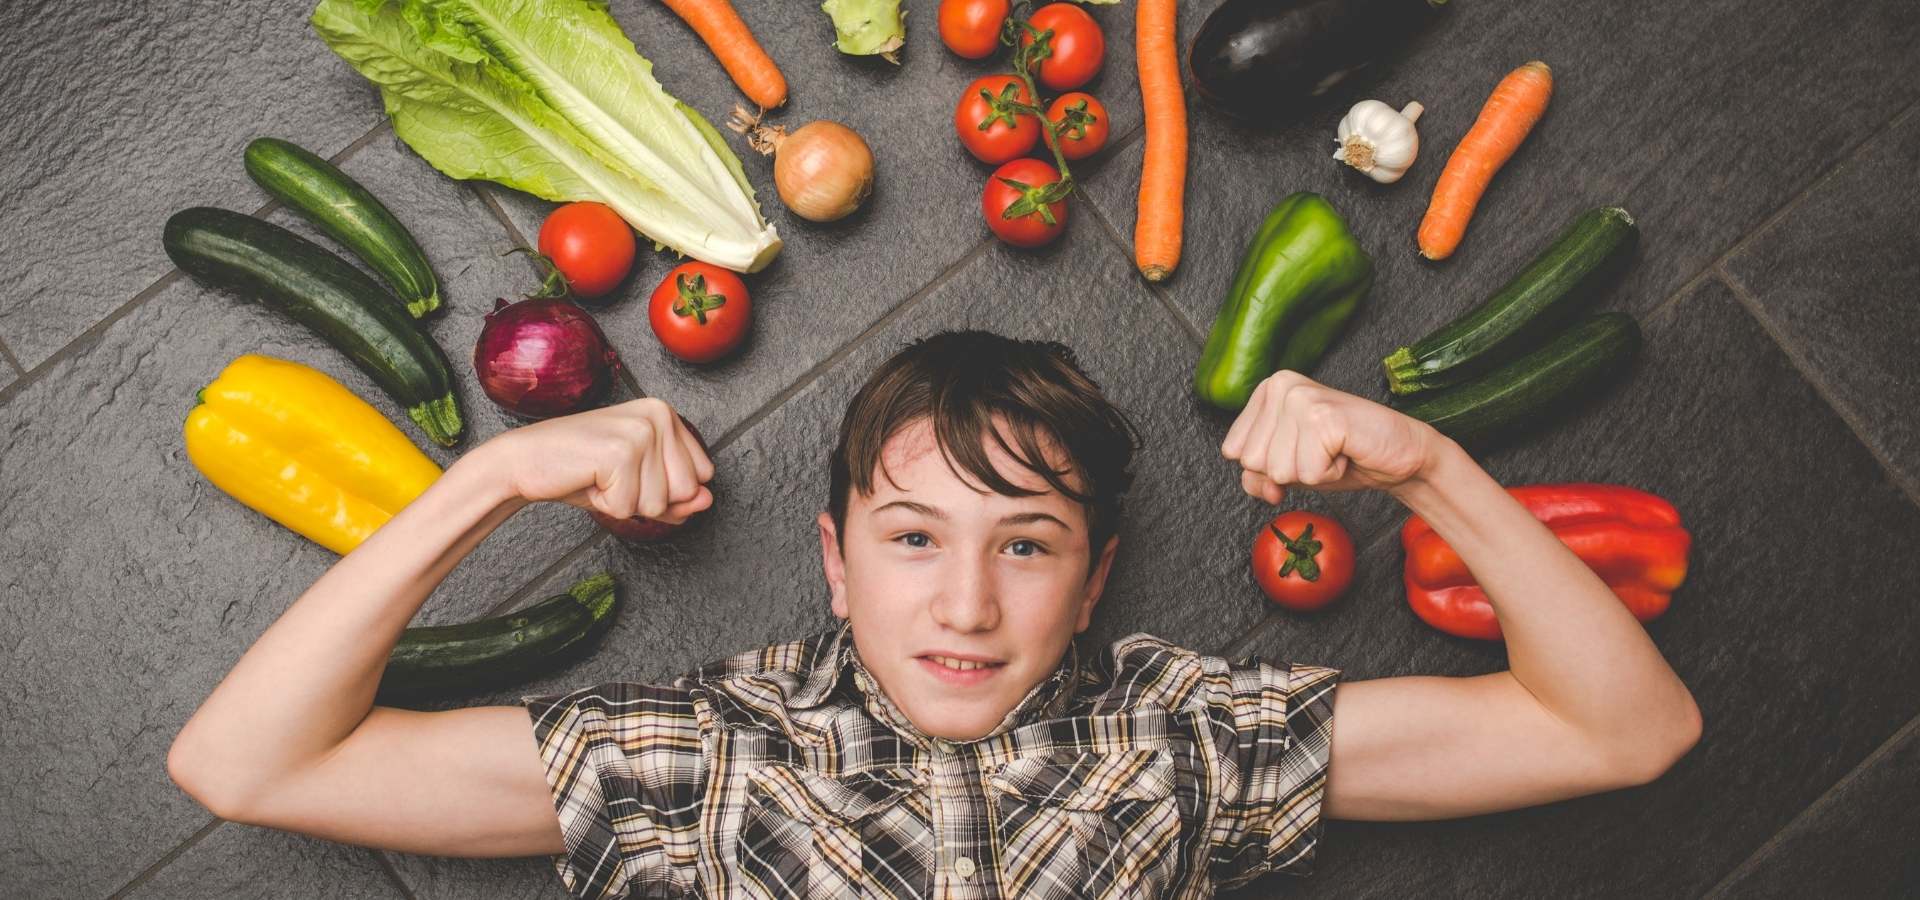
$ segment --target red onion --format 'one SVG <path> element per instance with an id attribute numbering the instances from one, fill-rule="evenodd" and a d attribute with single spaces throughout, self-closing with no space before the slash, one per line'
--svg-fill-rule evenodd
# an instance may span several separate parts
<path id="1" fill-rule="evenodd" d="M 609 393 L 619 365 L 618 356 L 592 317 L 568 298 L 532 298 L 512 303 L 500 298 L 487 319 L 474 350 L 474 366 L 484 393 L 508 413 L 527 419 L 541 419 L 574 413 L 601 402 Z"/>

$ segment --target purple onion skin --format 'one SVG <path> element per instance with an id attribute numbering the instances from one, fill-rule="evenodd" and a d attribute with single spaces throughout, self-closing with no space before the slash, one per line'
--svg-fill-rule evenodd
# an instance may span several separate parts
<path id="1" fill-rule="evenodd" d="M 484 393 L 507 413 L 530 421 L 575 413 L 599 404 L 608 396 L 620 365 L 618 355 L 591 315 L 568 298 L 536 298 L 510 303 L 502 298 L 488 315 L 474 351 L 474 367 Z"/>

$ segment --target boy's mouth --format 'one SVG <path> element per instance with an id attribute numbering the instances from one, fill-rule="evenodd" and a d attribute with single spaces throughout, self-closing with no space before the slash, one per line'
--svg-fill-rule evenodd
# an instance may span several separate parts
<path id="1" fill-rule="evenodd" d="M 978 684 L 990 678 L 1005 666 L 1005 662 L 971 655 L 953 655 L 937 653 L 929 653 L 915 657 L 916 661 L 931 674 L 945 682 L 959 686 L 969 686 Z"/>

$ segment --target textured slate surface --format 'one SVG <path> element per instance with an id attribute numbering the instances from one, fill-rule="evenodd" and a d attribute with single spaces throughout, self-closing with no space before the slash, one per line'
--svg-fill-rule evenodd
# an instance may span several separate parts
<path id="1" fill-rule="evenodd" d="M 1650 631 L 1702 707 L 1706 730 L 1698 747 L 1652 786 L 1503 815 L 1423 825 L 1337 824 L 1328 831 L 1317 873 L 1295 886 L 1306 896 L 1564 896 L 1597 891 L 1625 896 L 1698 896 L 1919 711 L 1920 655 L 1908 642 L 1887 638 L 1920 630 L 1920 611 L 1906 600 L 1920 593 L 1920 575 L 1899 562 L 1920 551 L 1920 510 L 1916 510 L 1719 282 L 1711 281 L 1648 324 L 1647 349 L 1632 378 L 1581 419 L 1487 458 L 1488 469 L 1505 484 L 1585 480 L 1630 484 L 1671 499 L 1695 538 L 1687 583 Z M 1424 627 L 1405 606 L 1397 539 L 1390 537 L 1367 548 L 1362 578 L 1342 609 L 1320 617 L 1276 617 L 1252 644 L 1263 657 L 1342 665 L 1350 679 L 1413 674 L 1476 674 L 1505 667 L 1497 647 L 1453 639 Z M 1804 539 L 1845 550 L 1852 563 L 1805 571 L 1806 557 L 1785 548 Z M 1777 422 L 1793 422 L 1792 439 L 1782 439 Z"/>
<path id="2" fill-rule="evenodd" d="M 1895 468 L 1914 494 L 1920 497 L 1920 422 L 1915 421 L 1912 392 L 1920 383 L 1909 357 L 1920 341 L 1920 319 L 1914 315 L 1915 288 L 1920 286 L 1920 232 L 1913 227 L 1914 214 L 1920 213 L 1920 117 L 1911 113 L 1810 194 L 1801 205 L 1741 249 L 1726 265 L 1731 277 L 1756 301 L 1758 311 L 1781 342 L 1818 376 L 1832 397 L 1863 428 L 1864 435 Z"/>
<path id="3" fill-rule="evenodd" d="M 36 726 L 0 730 L 0 754 L 22 778 L 6 778 L 0 816 L 0 868 L 29 895 L 109 893 L 191 833 L 205 818 L 167 779 L 162 761 L 172 735 L 246 647 L 335 557 L 239 505 L 203 481 L 184 456 L 179 429 L 194 393 L 240 353 L 257 352 L 318 366 L 398 422 L 405 416 L 352 365 L 296 326 L 241 300 L 178 280 L 12 398 L 0 412 L 0 524 L 8 558 L 0 577 L 20 638 L 14 651 L 0 656 L 0 677 L 14 687 L 0 703 L 8 720 Z M 480 298 L 525 277 L 524 266 L 496 255 L 506 236 L 473 194 L 428 172 L 389 137 L 372 143 L 344 167 L 401 210 L 448 283 L 454 309 L 433 323 L 432 331 L 457 361 L 474 444 L 509 424 L 473 387 L 463 352 L 477 336 Z M 422 622 L 467 618 L 493 605 L 591 531 L 589 521 L 554 507 L 517 517 L 428 601 Z M 244 210 L 261 202 L 250 189 L 226 202 Z"/>
<path id="4" fill-rule="evenodd" d="M 4 66 L 8 88 L 0 105 L 0 206 L 0 229 L 13 275 L 0 290 L 0 337 L 30 369 L 171 269 L 158 240 L 164 218 L 179 207 L 236 194 L 248 184 L 239 156 L 247 141 L 266 134 L 287 138 L 325 156 L 338 152 L 382 119 L 373 90 L 308 32 L 303 5 L 193 0 L 183 3 L 126 5 L 37 2 L 9 5 L 11 52 Z"/>
<path id="5" fill-rule="evenodd" d="M 1709 896 L 1734 898 L 1803 896 L 1811 890 L 1852 898 L 1888 898 L 1920 896 L 1920 802 L 1920 786 L 1914 775 L 1920 771 L 1920 719 L 1916 719 L 1825 795 L 1711 892 Z"/>
<path id="6" fill-rule="evenodd" d="M 753 278 L 758 333 L 737 360 L 699 369 L 663 357 L 645 323 L 644 298 L 673 261 L 653 252 L 601 319 L 642 389 L 677 404 L 712 437 L 739 432 L 720 452 L 720 508 L 670 544 L 636 550 L 602 538 L 580 512 L 553 506 L 525 510 L 456 571 L 420 615 L 439 623 L 534 599 L 600 567 L 620 573 L 628 607 L 598 654 L 539 683 L 476 703 L 614 678 L 662 679 L 720 654 L 827 626 L 811 514 L 825 502 L 824 460 L 844 402 L 872 365 L 911 336 L 961 324 L 1067 340 L 1143 426 L 1150 443 L 1098 637 L 1144 629 L 1199 646 L 1345 665 L 1352 676 L 1491 671 L 1498 652 L 1426 632 L 1400 600 L 1393 501 L 1369 494 L 1300 500 L 1338 513 L 1365 547 L 1365 576 L 1344 606 L 1314 618 L 1270 614 L 1246 575 L 1245 544 L 1271 511 L 1244 497 L 1214 449 L 1228 422 L 1185 396 L 1197 345 L 1253 224 L 1286 192 L 1318 189 L 1348 216 L 1381 268 L 1370 304 L 1316 375 L 1336 386 L 1379 397 L 1378 356 L 1495 289 L 1580 208 L 1622 200 L 1640 217 L 1645 239 L 1634 273 L 1601 304 L 1647 313 L 1866 141 L 1853 160 L 1726 265 L 1770 330 L 1764 330 L 1713 280 L 1651 322 L 1648 356 L 1634 382 L 1555 431 L 1488 457 L 1495 474 L 1510 482 L 1591 478 L 1633 482 L 1674 497 L 1697 530 L 1694 580 L 1655 633 L 1706 706 L 1707 741 L 1655 786 L 1523 813 L 1427 826 L 1333 826 L 1318 875 L 1241 892 L 1370 896 L 1634 893 L 1690 897 L 1719 883 L 1731 893 L 1830 893 L 1837 872 L 1863 891 L 1911 883 L 1912 733 L 1840 780 L 1914 714 L 1915 650 L 1887 636 L 1915 633 L 1914 575 L 1882 561 L 1912 558 L 1920 515 L 1771 341 L 1775 338 L 1909 482 L 1917 469 L 1897 353 L 1915 337 L 1897 299 L 1912 294 L 1915 114 L 1883 137 L 1879 128 L 1919 97 L 1920 31 L 1901 4 L 1457 4 L 1392 67 L 1361 76 L 1318 111 L 1275 131 L 1234 125 L 1195 105 L 1185 264 L 1158 299 L 1129 274 L 1138 119 L 1130 7 L 1093 9 L 1108 34 L 1108 66 L 1092 89 L 1113 108 L 1115 150 L 1074 167 L 1098 204 L 1078 203 L 1064 247 L 1028 256 L 988 244 L 976 202 L 987 172 L 953 141 L 950 113 L 965 82 L 996 67 L 957 59 L 938 46 L 931 0 L 910 0 L 907 66 L 839 58 L 817 3 L 738 3 L 794 86 L 782 124 L 838 118 L 869 137 L 882 181 L 870 208 L 842 226 L 813 226 L 785 215 L 762 157 L 745 164 L 789 246 L 774 268 Z M 9 896 L 106 896 L 161 859 L 208 821 L 163 775 L 169 739 L 235 658 L 333 559 L 207 487 L 182 457 L 178 427 L 191 394 L 239 352 L 262 351 L 320 366 L 394 417 L 396 409 L 345 361 L 269 314 L 175 277 L 116 322 L 98 323 L 168 271 L 156 237 L 167 213 L 193 203 L 262 208 L 237 159 L 248 138 L 273 133 L 336 154 L 416 232 L 448 285 L 451 309 L 431 326 L 454 362 L 475 434 L 462 450 L 512 425 L 477 392 L 468 360 L 485 309 L 533 282 L 493 209 L 531 240 L 549 204 L 500 189 L 452 184 L 381 129 L 377 96 L 282 7 L 202 2 L 130 11 L 39 3 L 26 11 L 0 107 L 0 230 L 19 276 L 0 295 L 0 341 L 40 376 L 21 382 L 0 362 L 0 593 L 17 637 L 0 662 L 0 717 L 25 726 L 0 731 L 0 882 Z M 1561 84 L 1551 113 L 1493 188 L 1459 257 L 1438 267 L 1413 260 L 1411 235 L 1442 162 L 1499 73 L 1535 55 L 1553 62 Z M 388 896 L 400 892 L 365 851 L 225 824 L 134 888 L 133 896 L 281 895 Z M 1340 110 L 1360 96 L 1425 102 L 1426 156 L 1403 184 L 1378 188 L 1326 159 Z M 670 89 L 717 122 L 738 98 L 717 65 L 670 12 L 648 0 L 620 0 L 613 9 Z M 545 860 L 476 861 L 384 854 L 414 897 L 560 897 Z M 1810 613 L 1780 535 L 1830 533 L 1847 554 Z M 1182 4 L 1183 43 L 1213 4 Z"/>
<path id="7" fill-rule="evenodd" d="M 405 896 L 381 866 L 373 850 L 312 840 L 285 832 L 227 824 L 221 825 L 168 866 L 126 895 L 137 900 L 215 900 L 219 898 L 253 898 L 267 895 L 273 885 L 299 885 L 300 896 L 336 900 L 399 900 Z"/>

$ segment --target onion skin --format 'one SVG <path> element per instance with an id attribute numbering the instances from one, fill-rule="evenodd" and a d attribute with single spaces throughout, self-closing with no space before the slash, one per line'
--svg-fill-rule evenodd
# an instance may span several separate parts
<path id="1" fill-rule="evenodd" d="M 618 356 L 592 316 L 567 298 L 534 298 L 511 303 L 501 299 L 488 315 L 474 351 L 474 368 L 484 393 L 505 411 L 521 419 L 536 420 L 574 413 L 601 403 L 608 395 L 620 365 Z"/>
<path id="2" fill-rule="evenodd" d="M 784 204 L 797 215 L 814 222 L 834 222 L 856 211 L 872 192 L 874 161 L 869 147 L 858 133 L 836 122 L 823 120 L 810 123 L 789 134 L 771 137 L 775 150 L 774 177 L 777 190 Z"/>

